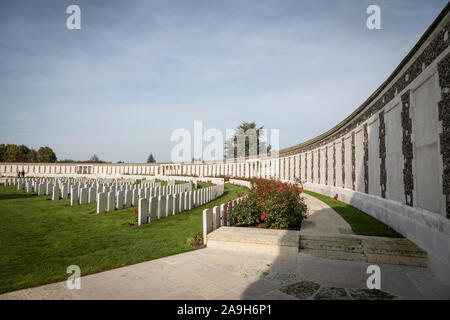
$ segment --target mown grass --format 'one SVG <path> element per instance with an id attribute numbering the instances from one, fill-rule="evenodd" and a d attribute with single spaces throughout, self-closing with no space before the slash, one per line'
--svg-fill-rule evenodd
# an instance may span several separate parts
<path id="1" fill-rule="evenodd" d="M 345 203 L 330 197 L 307 190 L 303 190 L 307 194 L 313 196 L 320 200 L 329 206 L 335 211 L 342 216 L 342 217 L 351 227 L 354 233 L 359 235 L 389 237 L 403 237 L 397 232 L 381 222 L 365 213 Z"/>
<path id="2" fill-rule="evenodd" d="M 129 227 L 129 223 L 133 222 L 135 207 L 104 214 L 93 214 L 96 209 L 95 203 L 71 207 L 68 200 L 51 201 L 49 196 L 38 197 L 35 193 L 28 194 L 13 187 L 0 186 L 0 293 L 65 280 L 69 276 L 66 272 L 68 265 L 79 265 L 82 275 L 86 275 L 192 250 L 194 249 L 186 243 L 187 239 L 195 237 L 202 229 L 202 210 L 236 198 L 236 192 L 243 192 L 246 188 L 225 184 L 225 195 L 204 206 L 139 227 Z"/>

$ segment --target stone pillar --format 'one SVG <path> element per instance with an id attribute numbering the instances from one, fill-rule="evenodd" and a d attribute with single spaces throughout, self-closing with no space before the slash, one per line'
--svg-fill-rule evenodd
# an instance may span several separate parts
<path id="1" fill-rule="evenodd" d="M 149 203 L 149 222 L 152 222 L 157 220 L 158 218 L 157 205 L 158 207 L 158 198 L 156 197 L 151 197 Z"/>
<path id="2" fill-rule="evenodd" d="M 107 195 L 107 211 L 110 212 L 115 211 L 115 192 L 109 192 Z"/>
<path id="3" fill-rule="evenodd" d="M 213 210 L 213 230 L 220 228 L 220 207 L 218 206 L 214 206 L 212 212 Z"/>
<path id="4" fill-rule="evenodd" d="M 81 188 L 80 193 L 80 204 L 86 204 L 88 199 L 88 189 L 86 188 Z"/>
<path id="5" fill-rule="evenodd" d="M 67 184 L 63 184 L 62 189 L 62 199 L 64 200 L 68 198 L 68 188 Z"/>
<path id="6" fill-rule="evenodd" d="M 39 183 L 37 189 L 38 196 L 43 196 L 44 194 L 44 185 L 41 183 Z"/>
<path id="7" fill-rule="evenodd" d="M 52 193 L 53 185 L 50 183 L 49 183 L 45 186 L 47 187 L 46 192 L 47 195 L 52 195 Z"/>
<path id="8" fill-rule="evenodd" d="M 138 225 L 147 224 L 148 222 L 147 212 L 148 210 L 148 203 L 147 199 L 143 198 L 141 198 L 139 199 L 138 212 Z M 130 194 L 130 199 L 131 197 L 131 192 Z"/>
<path id="9" fill-rule="evenodd" d="M 229 218 L 229 214 L 231 214 L 233 210 L 233 205 L 234 201 L 228 202 L 226 210 L 228 212 L 224 212 L 224 226 L 231 226 L 231 224 Z"/>
<path id="10" fill-rule="evenodd" d="M 158 199 L 158 219 L 161 219 L 165 217 L 166 215 L 166 200 L 165 196 L 159 196 Z"/>
<path id="11" fill-rule="evenodd" d="M 117 209 L 119 210 L 123 209 L 124 205 L 124 191 L 118 191 L 117 194 Z"/>
<path id="12" fill-rule="evenodd" d="M 104 192 L 102 192 L 97 194 L 97 213 L 105 213 L 106 201 L 106 193 Z"/>
<path id="13" fill-rule="evenodd" d="M 54 188 L 53 186 L 52 195 L 52 200 L 59 200 L 59 188 L 58 184 L 55 184 Z"/>
<path id="14" fill-rule="evenodd" d="M 192 191 L 188 191 L 187 193 L 186 191 L 185 198 L 185 210 L 187 210 L 187 211 L 192 209 Z"/>
<path id="15" fill-rule="evenodd" d="M 96 201 L 95 196 L 96 196 L 95 189 L 92 187 L 91 186 L 88 190 L 89 195 L 88 196 L 88 203 L 94 203 Z"/>
<path id="16" fill-rule="evenodd" d="M 133 189 L 132 194 L 132 205 L 134 206 L 138 206 L 139 196 L 138 191 L 135 189 Z"/>
<path id="17" fill-rule="evenodd" d="M 227 204 L 221 204 L 220 207 L 220 222 L 219 226 L 225 226 L 226 224 L 226 216 Z"/>
<path id="18" fill-rule="evenodd" d="M 174 201 L 172 193 L 167 195 L 166 208 L 166 216 L 170 216 L 173 215 L 174 211 L 173 206 Z"/>
<path id="19" fill-rule="evenodd" d="M 180 213 L 186 210 L 185 201 L 186 203 L 186 192 L 182 192 L 181 194 L 180 192 L 180 209 L 179 211 Z"/>
<path id="20" fill-rule="evenodd" d="M 125 208 L 128 208 L 132 206 L 132 191 L 130 190 L 126 190 L 125 193 Z"/>
<path id="21" fill-rule="evenodd" d="M 211 214 L 211 209 L 209 208 L 203 210 L 203 239 L 204 239 L 203 243 L 206 244 L 207 244 L 207 234 L 211 232 L 212 231 Z"/>
<path id="22" fill-rule="evenodd" d="M 180 209 L 180 194 L 174 194 L 173 200 L 174 204 L 173 210 L 174 214 L 175 215 L 181 212 Z"/>
<path id="23" fill-rule="evenodd" d="M 72 187 L 71 191 L 71 195 L 70 204 L 71 206 L 78 205 L 78 196 L 77 187 Z"/>

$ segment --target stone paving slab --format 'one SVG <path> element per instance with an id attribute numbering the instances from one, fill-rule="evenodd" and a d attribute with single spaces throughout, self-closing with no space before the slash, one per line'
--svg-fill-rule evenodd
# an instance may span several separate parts
<path id="1" fill-rule="evenodd" d="M 229 300 L 250 299 L 281 299 L 296 300 L 298 296 L 287 293 L 284 287 L 306 281 L 313 282 L 320 286 L 318 298 L 336 299 L 341 298 L 352 299 L 361 298 L 365 293 L 361 290 L 366 288 L 368 262 L 360 262 L 330 260 L 311 257 L 283 255 L 251 254 L 206 248 L 81 277 L 81 290 L 70 290 L 66 288 L 65 281 L 3 294 L 0 299 L 180 299 L 225 299 Z M 381 274 L 381 289 L 384 294 L 393 295 L 395 299 L 450 299 L 450 288 L 424 268 L 380 264 Z M 350 289 L 357 290 L 353 298 Z"/>

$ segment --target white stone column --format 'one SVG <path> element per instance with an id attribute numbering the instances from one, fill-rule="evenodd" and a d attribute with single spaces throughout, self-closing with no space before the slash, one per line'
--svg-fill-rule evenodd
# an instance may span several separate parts
<path id="1" fill-rule="evenodd" d="M 212 231 L 211 214 L 211 209 L 209 208 L 203 210 L 203 239 L 204 239 L 203 243 L 206 244 L 207 244 L 207 234 L 211 232 Z"/>
<path id="2" fill-rule="evenodd" d="M 39 182 L 37 190 L 38 196 L 43 196 L 44 194 L 44 186 L 41 182 L 40 184 Z"/>
<path id="3" fill-rule="evenodd" d="M 62 199 L 65 200 L 68 198 L 68 188 L 67 184 L 63 184 L 62 189 Z"/>
<path id="4" fill-rule="evenodd" d="M 128 208 L 132 206 L 132 191 L 130 190 L 126 190 L 125 193 L 125 208 Z"/>
<path id="5" fill-rule="evenodd" d="M 107 211 L 110 212 L 115 211 L 115 192 L 112 191 L 107 194 Z"/>
<path id="6" fill-rule="evenodd" d="M 118 191 L 117 194 L 117 209 L 119 210 L 123 209 L 124 205 L 124 191 Z"/>
<path id="7" fill-rule="evenodd" d="M 220 226 L 226 226 L 226 216 L 227 204 L 221 204 L 220 207 Z"/>
<path id="8" fill-rule="evenodd" d="M 72 187 L 71 191 L 71 195 L 70 204 L 72 206 L 78 205 L 78 196 L 77 187 L 73 186 L 75 187 Z"/>
<path id="9" fill-rule="evenodd" d="M 53 186 L 52 195 L 52 200 L 59 200 L 59 188 L 58 184 L 55 184 L 54 188 Z"/>
<path id="10" fill-rule="evenodd" d="M 88 189 L 86 188 L 81 188 L 80 193 L 80 204 L 86 204 L 88 199 Z"/>
<path id="11" fill-rule="evenodd" d="M 173 197 L 173 214 L 175 215 L 179 213 L 180 211 L 179 212 L 180 206 L 180 194 L 174 194 Z"/>
<path id="12" fill-rule="evenodd" d="M 157 210 L 158 202 L 158 198 L 156 197 L 151 197 L 149 203 L 149 222 L 152 222 L 158 220 L 158 214 Z"/>
<path id="13" fill-rule="evenodd" d="M 212 212 L 213 210 L 213 230 L 220 228 L 220 207 L 218 206 L 214 206 Z"/>
<path id="14" fill-rule="evenodd" d="M 158 219 L 161 219 L 165 217 L 166 215 L 166 200 L 165 196 L 158 196 Z"/>
<path id="15" fill-rule="evenodd" d="M 144 198 L 140 198 L 139 200 L 138 211 L 138 225 L 147 224 L 148 222 L 147 211 L 148 213 L 148 200 Z"/>
<path id="16" fill-rule="evenodd" d="M 106 193 L 104 192 L 102 192 L 97 194 L 97 213 L 105 213 L 106 201 Z"/>
<path id="17" fill-rule="evenodd" d="M 173 201 L 173 196 L 172 194 L 168 194 L 167 196 L 166 207 L 166 216 L 170 216 L 173 215 L 174 211 L 173 207 L 174 199 Z"/>
<path id="18" fill-rule="evenodd" d="M 96 199 L 95 198 L 96 195 L 95 190 L 93 187 L 90 187 L 88 190 L 88 203 L 94 203 Z"/>

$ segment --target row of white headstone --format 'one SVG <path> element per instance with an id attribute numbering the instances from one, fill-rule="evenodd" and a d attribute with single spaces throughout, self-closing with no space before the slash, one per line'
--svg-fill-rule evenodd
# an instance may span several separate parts
<path id="1" fill-rule="evenodd" d="M 218 185 L 190 191 L 173 194 L 164 195 L 156 197 L 144 198 L 139 198 L 138 215 L 138 225 L 146 224 L 163 218 L 181 213 L 203 205 L 223 195 L 224 191 L 224 184 L 218 184 Z M 99 193 L 99 199 L 107 196 L 103 193 L 101 196 Z M 98 207 L 97 211 L 104 209 L 103 207 Z"/>
<path id="2" fill-rule="evenodd" d="M 214 206 L 212 209 L 208 208 L 203 210 L 203 243 L 207 245 L 207 235 L 213 231 L 223 226 L 231 226 L 231 221 L 228 216 L 233 213 L 234 208 L 242 201 L 243 197 L 241 197 L 223 204 L 219 206 Z"/>
<path id="3" fill-rule="evenodd" d="M 129 182 L 118 181 L 103 183 L 95 179 L 78 179 L 56 178 L 51 179 L 45 178 L 12 178 L 6 180 L 5 185 L 17 185 L 18 190 L 23 190 L 25 185 L 26 192 L 37 192 L 39 196 L 46 195 L 51 195 L 53 200 L 67 199 L 70 192 L 70 203 L 72 206 L 76 205 L 96 202 L 96 196 L 98 192 L 106 192 L 113 201 L 109 200 L 108 212 L 117 209 L 121 209 L 125 207 L 138 206 L 138 198 L 164 195 L 178 193 L 192 190 L 192 185 L 188 183 L 169 186 L 161 186 L 161 184 L 147 181 L 145 183 L 137 184 Z"/>

